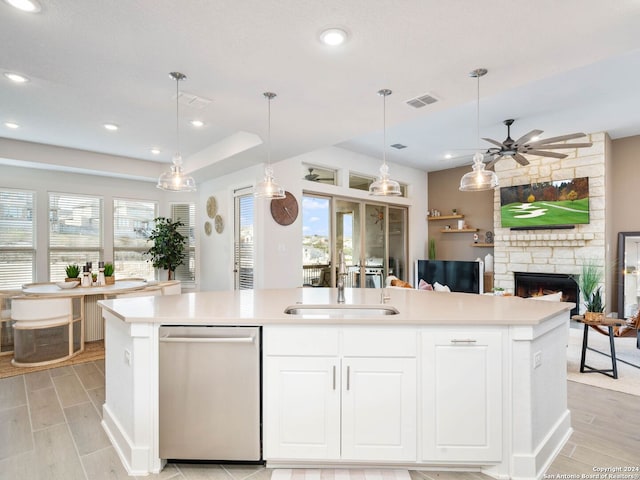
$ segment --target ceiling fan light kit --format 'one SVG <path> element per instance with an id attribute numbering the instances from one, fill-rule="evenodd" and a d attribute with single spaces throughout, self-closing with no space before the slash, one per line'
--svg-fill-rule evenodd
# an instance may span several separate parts
<path id="1" fill-rule="evenodd" d="M 474 154 L 472 170 L 461 177 L 459 191 L 481 191 L 495 189 L 499 184 L 497 175 L 495 172 L 485 169 L 484 159 L 484 155 L 478 151 Z M 472 71 L 469 75 L 473 78 L 477 78 L 477 138 L 479 144 L 480 114 L 480 78 L 487 74 L 487 70 L 483 68 L 479 68 Z"/>
<path id="2" fill-rule="evenodd" d="M 176 82 L 176 140 L 177 148 L 172 160 L 172 164 L 169 172 L 162 173 L 158 179 L 157 188 L 167 191 L 178 192 L 189 192 L 197 190 L 194 178 L 184 174 L 182 157 L 180 153 L 179 120 L 179 81 L 186 79 L 185 75 L 179 72 L 171 72 L 170 75 Z"/>
<path id="3" fill-rule="evenodd" d="M 392 91 L 388 89 L 380 89 L 377 94 L 383 97 L 383 162 L 380 168 L 380 176 L 369 186 L 369 194 L 377 196 L 398 196 L 402 193 L 398 182 L 389 178 L 389 169 L 386 163 L 386 97 L 392 93 Z"/>

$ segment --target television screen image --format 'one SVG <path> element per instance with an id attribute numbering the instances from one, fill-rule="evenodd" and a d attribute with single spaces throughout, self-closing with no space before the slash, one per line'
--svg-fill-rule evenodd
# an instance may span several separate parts
<path id="1" fill-rule="evenodd" d="M 501 220 L 501 226 L 515 228 L 539 228 L 559 226 L 566 226 L 589 223 L 589 185 L 588 176 L 569 180 L 542 182 L 533 184 L 504 187 L 500 188 Z"/>
<path id="2" fill-rule="evenodd" d="M 432 285 L 436 282 L 449 287 L 452 292 L 474 293 L 478 294 L 483 292 L 483 280 L 484 266 L 483 262 L 471 261 L 437 260 L 416 260 L 415 269 L 415 285 L 418 286 L 421 279 Z"/>

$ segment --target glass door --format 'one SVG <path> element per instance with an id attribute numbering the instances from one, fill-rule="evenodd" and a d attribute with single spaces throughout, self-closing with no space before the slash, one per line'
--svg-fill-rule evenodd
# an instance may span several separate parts
<path id="1" fill-rule="evenodd" d="M 334 261 L 334 265 L 338 265 L 338 257 L 341 250 L 344 254 L 345 262 L 348 274 L 345 280 L 345 287 L 360 287 L 361 270 L 363 266 L 361 258 L 361 206 L 360 202 L 340 199 L 335 199 L 335 248 L 333 253 Z M 336 286 L 336 273 L 333 268 L 332 273 L 332 286 Z"/>
<path id="2" fill-rule="evenodd" d="M 361 256 L 361 277 L 359 282 L 361 287 L 376 288 L 381 288 L 383 280 L 387 275 L 385 258 L 387 258 L 387 227 L 388 207 L 382 205 L 364 204 L 365 216 L 362 233 L 363 245 L 363 253 Z"/>
<path id="3" fill-rule="evenodd" d="M 394 207 L 390 206 L 388 209 L 388 270 L 384 275 L 393 275 L 400 279 L 407 281 L 411 283 L 413 279 L 409 278 L 411 270 L 406 264 L 408 244 L 407 208 L 403 207 Z"/>
<path id="4" fill-rule="evenodd" d="M 236 290 L 245 289 L 252 289 L 254 282 L 254 198 L 253 193 L 238 194 L 236 191 L 235 203 L 234 234 L 234 287 Z"/>

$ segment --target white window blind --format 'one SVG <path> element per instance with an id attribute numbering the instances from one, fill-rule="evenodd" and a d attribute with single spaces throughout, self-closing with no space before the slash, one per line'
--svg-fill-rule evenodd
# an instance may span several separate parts
<path id="1" fill-rule="evenodd" d="M 34 193 L 30 192 L 4 189 L 0 189 L 0 289 L 18 289 L 22 284 L 34 282 L 35 273 L 35 261 L 34 230 L 35 226 L 34 217 Z"/>
<path id="2" fill-rule="evenodd" d="M 116 278 L 143 278 L 149 280 L 155 280 L 155 269 L 144 254 L 150 247 L 147 239 L 154 226 L 154 219 L 157 215 L 157 202 L 122 199 L 114 199 L 113 204 L 114 257 L 114 265 Z"/>
<path id="3" fill-rule="evenodd" d="M 195 204 L 173 204 L 171 207 L 171 218 L 173 222 L 180 221 L 184 224 L 179 230 L 182 235 L 187 238 L 184 264 L 177 266 L 175 273 L 175 280 L 180 280 L 184 286 L 195 286 L 195 271 L 196 267 L 195 248 Z"/>
<path id="4" fill-rule="evenodd" d="M 63 193 L 49 193 L 49 275 L 50 281 L 59 281 L 65 278 L 65 267 L 70 264 L 84 265 L 88 261 L 92 262 L 97 271 L 98 261 L 102 258 L 103 206 L 102 197 Z"/>
<path id="5" fill-rule="evenodd" d="M 235 212 L 235 269 L 236 273 L 235 278 L 235 289 L 252 289 L 254 284 L 254 198 L 253 194 L 244 194 L 236 197 Z"/>

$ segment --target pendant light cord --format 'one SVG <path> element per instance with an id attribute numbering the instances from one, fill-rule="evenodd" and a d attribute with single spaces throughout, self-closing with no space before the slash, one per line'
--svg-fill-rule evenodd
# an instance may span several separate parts
<path id="1" fill-rule="evenodd" d="M 480 75 L 477 75 L 477 120 L 476 124 L 477 128 L 476 136 L 477 140 L 477 145 L 478 151 L 480 148 L 480 94 Z"/>
<path id="2" fill-rule="evenodd" d="M 387 94 L 383 92 L 383 164 L 386 165 L 386 98 Z"/>
<path id="3" fill-rule="evenodd" d="M 268 100 L 268 143 L 267 160 L 269 167 L 271 164 L 271 100 L 272 96 L 267 96 Z"/>
<path id="4" fill-rule="evenodd" d="M 179 83 L 180 79 L 177 75 L 176 78 L 176 140 L 177 148 L 176 155 L 180 155 L 180 145 L 179 122 Z"/>

